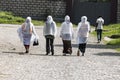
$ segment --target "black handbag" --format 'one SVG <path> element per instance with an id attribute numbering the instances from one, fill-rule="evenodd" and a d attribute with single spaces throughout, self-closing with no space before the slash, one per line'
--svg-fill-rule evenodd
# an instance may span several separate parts
<path id="1" fill-rule="evenodd" d="M 34 40 L 33 45 L 34 46 L 38 46 L 39 44 L 38 39 L 36 40 Z"/>

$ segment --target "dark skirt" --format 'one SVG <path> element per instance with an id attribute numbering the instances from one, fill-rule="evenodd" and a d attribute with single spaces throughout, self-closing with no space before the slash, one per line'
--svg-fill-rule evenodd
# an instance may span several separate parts
<path id="1" fill-rule="evenodd" d="M 83 44 L 79 44 L 79 50 L 83 53 L 85 53 L 86 47 L 86 43 L 81 43 Z"/>
<path id="2" fill-rule="evenodd" d="M 71 40 L 63 40 L 63 53 L 67 53 L 71 54 L 72 52 Z"/>

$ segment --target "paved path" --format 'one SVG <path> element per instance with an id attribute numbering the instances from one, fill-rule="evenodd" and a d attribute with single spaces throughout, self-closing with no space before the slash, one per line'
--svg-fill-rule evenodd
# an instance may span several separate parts
<path id="1" fill-rule="evenodd" d="M 77 49 L 77 45 L 75 44 L 75 40 L 72 41 L 73 45 L 73 54 L 70 56 L 62 56 L 62 44 L 61 40 L 58 35 L 55 40 L 55 56 L 45 56 L 45 40 L 42 34 L 42 27 L 37 27 L 37 32 L 40 37 L 40 45 L 36 47 L 31 46 L 30 53 L 30 54 L 21 55 L 18 53 L 24 52 L 24 48 L 21 42 L 20 42 L 16 32 L 17 28 L 21 25 L 0 25 L 0 80 L 120 80 L 120 54 L 113 50 L 108 48 L 104 45 L 102 43 L 98 44 L 96 42 L 96 38 L 95 38 L 90 35 L 88 43 L 86 52 L 84 57 L 80 56 L 76 56 Z M 58 31 L 59 33 L 59 28 Z"/>

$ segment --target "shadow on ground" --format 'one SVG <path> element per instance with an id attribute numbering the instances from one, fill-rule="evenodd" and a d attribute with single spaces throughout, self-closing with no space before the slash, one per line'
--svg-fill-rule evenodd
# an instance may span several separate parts
<path id="1" fill-rule="evenodd" d="M 111 52 L 105 52 L 101 53 L 98 53 L 93 55 L 102 56 L 120 56 L 120 53 L 117 53 L 113 52 L 115 53 Z"/>
<path id="2" fill-rule="evenodd" d="M 10 52 L 4 51 L 1 53 L 6 53 L 17 54 L 24 54 L 24 52 Z"/>
<path id="3" fill-rule="evenodd" d="M 119 47 L 120 47 L 120 45 L 115 46 L 117 45 L 110 45 L 98 44 L 87 44 L 88 49 L 89 48 L 93 48 L 104 49 L 115 49 Z"/>
<path id="4" fill-rule="evenodd" d="M 66 57 L 77 57 L 77 55 L 72 55 L 66 54 L 68 55 L 64 56 L 61 54 L 62 55 L 54 54 L 53 56 L 55 57 L 63 57 L 61 56 Z M 44 56 L 50 56 L 51 58 L 52 55 L 50 54 L 51 55 L 39 54 L 29 54 L 31 55 Z"/>
<path id="5" fill-rule="evenodd" d="M 91 48 L 104 49 L 115 49 L 120 47 L 120 45 L 115 46 L 113 45 L 109 45 L 99 44 L 95 43 L 97 44 L 87 44 L 87 48 Z M 63 44 L 55 44 L 56 47 L 63 47 Z M 72 47 L 78 48 L 78 44 L 72 44 Z"/>
<path id="6" fill-rule="evenodd" d="M 5 53 L 8 54 L 6 53 L 11 54 L 17 54 L 22 55 L 26 55 L 26 53 L 22 52 L 12 52 L 4 51 L 1 53 Z M 48 56 L 46 57 L 50 56 L 51 58 L 52 55 L 50 53 L 49 55 L 43 54 L 36 54 L 29 53 L 27 54 L 33 56 L 31 55 L 39 56 Z M 66 57 L 77 57 L 77 55 L 73 55 L 67 54 Z M 54 54 L 53 56 L 55 57 L 59 57 L 64 55 L 63 54 L 59 55 L 58 54 Z"/>

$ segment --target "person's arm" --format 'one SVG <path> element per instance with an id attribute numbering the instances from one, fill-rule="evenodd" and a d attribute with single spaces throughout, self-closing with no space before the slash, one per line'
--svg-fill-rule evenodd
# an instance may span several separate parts
<path id="1" fill-rule="evenodd" d="M 71 22 L 71 27 L 72 33 L 72 37 L 74 40 L 74 35 L 73 24 Z"/>
<path id="2" fill-rule="evenodd" d="M 95 31 L 97 31 L 98 23 L 98 18 L 96 21 L 95 27 Z"/>
<path id="3" fill-rule="evenodd" d="M 58 35 L 57 34 L 57 26 L 55 22 L 55 31 L 54 36 Z"/>
<path id="4" fill-rule="evenodd" d="M 43 36 L 45 36 L 46 30 L 46 24 L 45 22 L 43 29 Z"/>
<path id="5" fill-rule="evenodd" d="M 34 24 L 32 27 L 32 31 L 35 36 L 37 35 Z"/>
<path id="6" fill-rule="evenodd" d="M 104 19 L 102 20 L 103 22 L 104 25 Z"/>
<path id="7" fill-rule="evenodd" d="M 22 27 L 22 31 L 25 30 L 25 23 L 23 23 L 21 27 Z"/>
<path id="8" fill-rule="evenodd" d="M 60 37 L 62 37 L 63 30 L 63 26 L 64 24 L 62 22 L 60 32 Z"/>
<path id="9" fill-rule="evenodd" d="M 88 32 L 91 32 L 91 27 L 89 21 L 88 24 Z"/>
<path id="10" fill-rule="evenodd" d="M 30 34 L 34 33 L 34 26 L 31 22 L 30 27 Z"/>
<path id="11" fill-rule="evenodd" d="M 77 28 L 77 32 L 76 32 L 78 36 L 80 28 L 81 24 L 82 23 L 79 23 Z"/>

